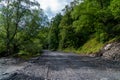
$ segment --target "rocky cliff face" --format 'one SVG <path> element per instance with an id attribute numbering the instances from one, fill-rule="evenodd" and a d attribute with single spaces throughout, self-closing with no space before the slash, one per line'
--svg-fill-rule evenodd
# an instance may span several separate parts
<path id="1" fill-rule="evenodd" d="M 101 57 L 112 60 L 119 60 L 120 62 L 120 42 L 113 42 L 115 43 L 111 43 L 104 46 L 104 48 L 100 51 L 101 52 L 97 54 L 97 56 L 101 56 Z"/>

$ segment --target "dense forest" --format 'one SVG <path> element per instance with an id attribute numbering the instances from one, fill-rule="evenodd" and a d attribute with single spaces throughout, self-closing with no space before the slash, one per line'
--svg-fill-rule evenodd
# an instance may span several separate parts
<path id="1" fill-rule="evenodd" d="M 54 50 L 61 50 L 70 52 L 83 53 L 95 53 L 99 51 L 105 44 L 114 41 L 119 40 L 120 36 L 120 0 L 75 0 L 68 5 L 67 4 L 63 10 L 63 15 L 59 14 L 58 14 L 53 18 L 51 22 L 49 34 L 48 39 L 49 49 Z"/>
<path id="2" fill-rule="evenodd" d="M 40 7 L 40 5 L 37 1 L 25 0 L 0 0 L 1 1 L 0 12 L 0 56 L 17 55 L 39 55 L 43 49 L 57 50 L 64 51 L 79 53 L 85 53 L 83 54 L 90 53 L 95 53 L 99 51 L 104 45 L 105 44 L 110 42 L 115 41 L 120 39 L 120 0 L 75 0 L 68 5 L 66 5 L 64 9 L 63 8 L 62 13 L 59 13 L 54 17 L 50 21 L 43 11 Z"/>

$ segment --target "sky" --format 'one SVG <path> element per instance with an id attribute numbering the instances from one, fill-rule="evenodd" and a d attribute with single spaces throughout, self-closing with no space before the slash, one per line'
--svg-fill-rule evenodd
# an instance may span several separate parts
<path id="1" fill-rule="evenodd" d="M 56 13 L 59 13 L 65 6 L 66 5 L 70 3 L 70 2 L 74 0 L 37 0 L 40 4 L 41 7 L 49 18 L 50 19 L 56 15 Z"/>

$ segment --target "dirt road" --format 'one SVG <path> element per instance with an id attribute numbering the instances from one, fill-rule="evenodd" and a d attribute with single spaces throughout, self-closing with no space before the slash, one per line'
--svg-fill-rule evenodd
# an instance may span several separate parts
<path id="1" fill-rule="evenodd" d="M 70 53 L 52 52 L 48 51 L 44 51 L 44 53 L 42 56 L 34 58 L 28 61 L 22 62 L 18 64 L 19 63 L 9 64 L 3 64 L 3 63 L 0 58 L 0 79 L 3 80 L 120 80 L 120 62 L 107 60 L 99 58 L 100 57 L 95 57 L 81 56 L 74 54 Z"/>

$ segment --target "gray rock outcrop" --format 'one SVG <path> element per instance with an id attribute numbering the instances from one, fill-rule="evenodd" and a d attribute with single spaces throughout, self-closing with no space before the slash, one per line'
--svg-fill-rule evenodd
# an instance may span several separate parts
<path id="1" fill-rule="evenodd" d="M 101 51 L 99 54 L 101 55 L 101 57 L 112 60 L 119 60 L 120 62 L 120 42 L 113 42 L 115 43 L 111 43 L 106 45 L 105 46 Z"/>

